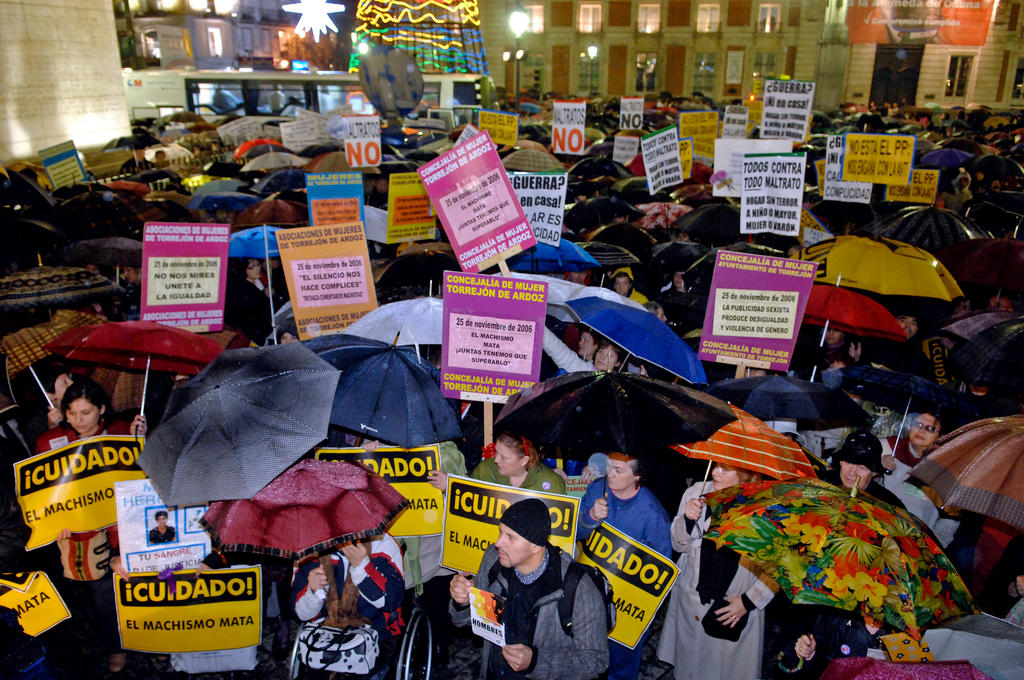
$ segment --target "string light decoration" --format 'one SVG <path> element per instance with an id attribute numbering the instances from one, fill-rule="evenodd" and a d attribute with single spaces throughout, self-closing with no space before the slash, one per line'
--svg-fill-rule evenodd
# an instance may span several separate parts
<path id="1" fill-rule="evenodd" d="M 354 44 L 368 43 L 399 48 L 411 52 L 417 64 L 423 72 L 442 73 L 470 73 L 489 74 L 480 25 L 479 0 L 358 0 L 353 38 Z M 360 53 L 357 47 L 352 52 L 349 71 L 358 71 Z"/>
<path id="2" fill-rule="evenodd" d="M 296 34 L 312 32 L 315 42 L 319 42 L 320 34 L 327 35 L 328 29 L 334 32 L 338 32 L 338 28 L 330 17 L 330 13 L 345 12 L 344 5 L 326 2 L 326 0 L 299 0 L 299 2 L 281 6 L 284 11 L 301 15 L 295 29 Z"/>

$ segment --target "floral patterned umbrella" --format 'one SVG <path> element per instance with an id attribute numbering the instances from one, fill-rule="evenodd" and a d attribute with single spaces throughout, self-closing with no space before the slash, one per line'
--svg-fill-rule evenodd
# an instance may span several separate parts
<path id="1" fill-rule="evenodd" d="M 919 638 L 922 629 L 948 618 L 974 612 L 971 595 L 953 566 L 920 522 L 906 512 L 877 501 L 851 497 L 847 491 L 818 480 L 802 479 L 794 481 L 754 483 L 730 487 L 707 496 L 712 522 L 706 537 L 747 557 L 768 576 L 776 581 L 794 603 L 830 606 L 863 613 Z"/>

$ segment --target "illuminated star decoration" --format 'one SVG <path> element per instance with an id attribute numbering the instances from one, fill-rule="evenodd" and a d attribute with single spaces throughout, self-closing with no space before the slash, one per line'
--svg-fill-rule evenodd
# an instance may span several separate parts
<path id="1" fill-rule="evenodd" d="M 320 33 L 327 35 L 328 29 L 338 33 L 338 28 L 328 14 L 345 11 L 344 5 L 326 2 L 326 0 L 300 0 L 299 2 L 281 6 L 287 12 L 302 14 L 296 27 L 296 32 L 304 31 L 313 33 L 315 42 L 319 42 Z"/>

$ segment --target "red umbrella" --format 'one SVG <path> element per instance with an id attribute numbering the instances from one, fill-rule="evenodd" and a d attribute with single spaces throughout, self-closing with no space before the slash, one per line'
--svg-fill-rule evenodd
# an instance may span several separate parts
<path id="1" fill-rule="evenodd" d="M 308 222 L 308 212 L 307 207 L 295 202 L 278 198 L 268 198 L 258 203 L 251 205 L 236 215 L 232 223 L 233 227 L 272 225 L 293 225 Z"/>
<path id="2" fill-rule="evenodd" d="M 314 460 L 302 460 L 279 476 L 250 499 L 212 502 L 201 522 L 223 549 L 274 555 L 294 560 L 329 549 L 337 543 L 356 540 L 381 534 L 409 502 L 382 478 L 362 466 L 345 462 L 326 462 Z"/>
<path id="3" fill-rule="evenodd" d="M 911 663 L 898 663 L 863 657 L 841 657 L 832 660 L 820 680 L 991 680 L 990 676 L 985 674 L 968 661 L 934 661 Z"/>
<path id="4" fill-rule="evenodd" d="M 73 360 L 99 364 L 133 370 L 145 370 L 148 363 L 153 370 L 193 375 L 222 352 L 221 346 L 215 341 L 184 330 L 149 321 L 106 322 L 98 326 L 83 326 L 70 329 L 45 345 L 45 349 Z"/>
<path id="5" fill-rule="evenodd" d="M 862 336 L 882 338 L 902 342 L 906 340 L 906 334 L 891 313 L 882 305 L 863 295 L 839 286 L 817 284 L 812 287 L 802 323 L 823 327 L 827 324 L 834 329 Z"/>
<path id="6" fill-rule="evenodd" d="M 234 159 L 239 159 L 249 150 L 255 146 L 266 144 L 280 146 L 284 145 L 279 141 L 267 138 L 258 138 L 244 142 L 238 146 L 233 155 Z"/>
<path id="7" fill-rule="evenodd" d="M 1011 239 L 972 239 L 943 249 L 936 255 L 959 282 L 969 283 L 1019 291 L 1024 291 L 1024 242 Z"/>

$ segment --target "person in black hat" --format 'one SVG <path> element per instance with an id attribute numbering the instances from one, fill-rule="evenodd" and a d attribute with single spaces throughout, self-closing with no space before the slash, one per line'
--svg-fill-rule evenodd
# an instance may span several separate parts
<path id="1" fill-rule="evenodd" d="M 842 446 L 833 456 L 833 469 L 823 476 L 823 481 L 852 490 L 856 488 L 858 494 L 865 493 L 881 501 L 902 509 L 906 509 L 899 498 L 876 481 L 882 475 L 887 474 L 887 470 L 882 464 L 882 446 L 877 437 L 866 431 L 856 431 L 847 436 Z"/>
<path id="2" fill-rule="evenodd" d="M 572 610 L 571 636 L 564 631 L 558 612 L 566 572 L 572 561 L 572 557 L 548 543 L 551 521 L 548 509 L 540 499 L 528 498 L 508 507 L 502 515 L 498 538 L 484 553 L 479 571 L 471 582 L 465 574 L 455 574 L 450 585 L 452 621 L 462 627 L 470 623 L 470 588 L 476 587 L 504 598 L 505 645 L 501 647 L 489 642 L 484 644 L 480 678 L 484 680 L 531 678 L 585 680 L 596 677 L 607 668 L 609 658 L 604 598 L 590 578 L 579 579 Z"/>

